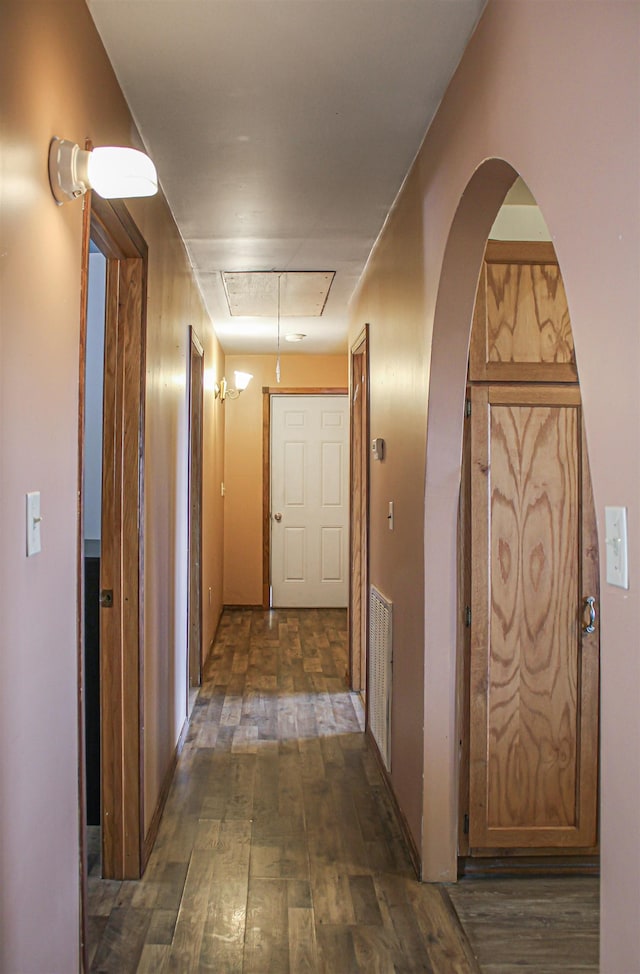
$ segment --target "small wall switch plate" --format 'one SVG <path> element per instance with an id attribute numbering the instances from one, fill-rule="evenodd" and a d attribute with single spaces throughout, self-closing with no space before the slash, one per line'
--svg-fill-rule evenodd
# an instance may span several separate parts
<path id="1" fill-rule="evenodd" d="M 388 526 L 390 531 L 394 531 L 394 502 L 389 500 L 388 509 Z"/>
<path id="2" fill-rule="evenodd" d="M 373 459 L 380 461 L 384 459 L 385 447 L 385 443 L 384 439 L 380 438 L 374 438 L 371 443 L 371 450 Z"/>
<path id="3" fill-rule="evenodd" d="M 610 584 L 621 588 L 628 589 L 628 561 L 627 538 L 627 509 L 623 507 L 605 507 L 606 576 L 606 581 Z"/>
<path id="4" fill-rule="evenodd" d="M 27 557 L 31 557 L 41 551 L 41 537 L 40 526 L 41 522 L 40 509 L 40 492 L 29 492 L 26 496 L 26 536 Z"/>

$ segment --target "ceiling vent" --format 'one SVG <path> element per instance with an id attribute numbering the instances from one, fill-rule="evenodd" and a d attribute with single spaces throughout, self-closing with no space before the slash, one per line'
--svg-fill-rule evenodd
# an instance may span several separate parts
<path id="1" fill-rule="evenodd" d="M 335 274 L 335 271 L 270 271 L 266 272 L 221 272 L 231 316 L 254 317 L 278 317 L 278 282 L 280 279 L 280 308 L 279 313 L 281 317 L 317 317 L 322 315 Z"/>

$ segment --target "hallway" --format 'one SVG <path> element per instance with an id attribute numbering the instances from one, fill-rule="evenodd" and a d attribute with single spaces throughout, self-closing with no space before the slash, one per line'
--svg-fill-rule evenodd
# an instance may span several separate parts
<path id="1" fill-rule="evenodd" d="M 501 901 L 499 881 L 459 885 L 455 899 L 470 933 L 467 940 L 445 887 L 417 883 L 375 759 L 364 739 L 360 699 L 346 690 L 347 645 L 346 614 L 343 610 L 284 610 L 265 612 L 243 609 L 224 612 L 149 865 L 142 882 L 90 881 L 89 899 L 91 971 L 109 974 L 212 971 L 242 974 L 339 974 L 387 972 L 447 974 L 522 971 L 597 971 L 597 880 L 556 881 L 551 904 L 549 883 L 524 880 L 515 909 Z M 479 937 L 487 943 L 475 952 L 486 960 L 480 968 L 470 945 Z M 539 945 L 535 956 L 521 948 L 524 943 Z"/>

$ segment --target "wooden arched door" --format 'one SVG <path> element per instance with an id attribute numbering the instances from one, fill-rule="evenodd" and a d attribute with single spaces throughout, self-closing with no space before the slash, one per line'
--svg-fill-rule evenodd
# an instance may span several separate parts
<path id="1" fill-rule="evenodd" d="M 469 628 L 467 674 L 468 703 L 468 788 L 461 840 L 462 854 L 479 855 L 595 850 L 597 840 L 599 630 L 586 631 L 585 599 L 598 599 L 598 552 L 594 510 L 569 314 L 562 279 L 552 244 L 488 243 L 477 298 L 470 353 L 466 508 L 468 577 L 466 620 Z"/>

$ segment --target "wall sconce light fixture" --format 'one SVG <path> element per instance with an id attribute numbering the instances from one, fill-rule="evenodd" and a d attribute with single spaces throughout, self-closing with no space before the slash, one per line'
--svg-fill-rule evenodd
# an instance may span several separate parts
<path id="1" fill-rule="evenodd" d="M 234 371 L 235 383 L 235 387 L 230 387 L 227 382 L 225 376 L 215 386 L 215 398 L 220 398 L 220 402 L 224 402 L 226 398 L 234 399 L 238 398 L 241 392 L 245 390 L 253 376 L 252 374 L 246 372 Z"/>
<path id="2" fill-rule="evenodd" d="M 85 151 L 71 141 L 54 137 L 49 147 L 49 176 L 52 193 L 58 205 L 82 196 L 90 187 L 105 199 L 138 197 L 155 195 L 158 188 L 156 169 L 152 161 L 145 153 L 132 148 L 107 146 Z"/>

